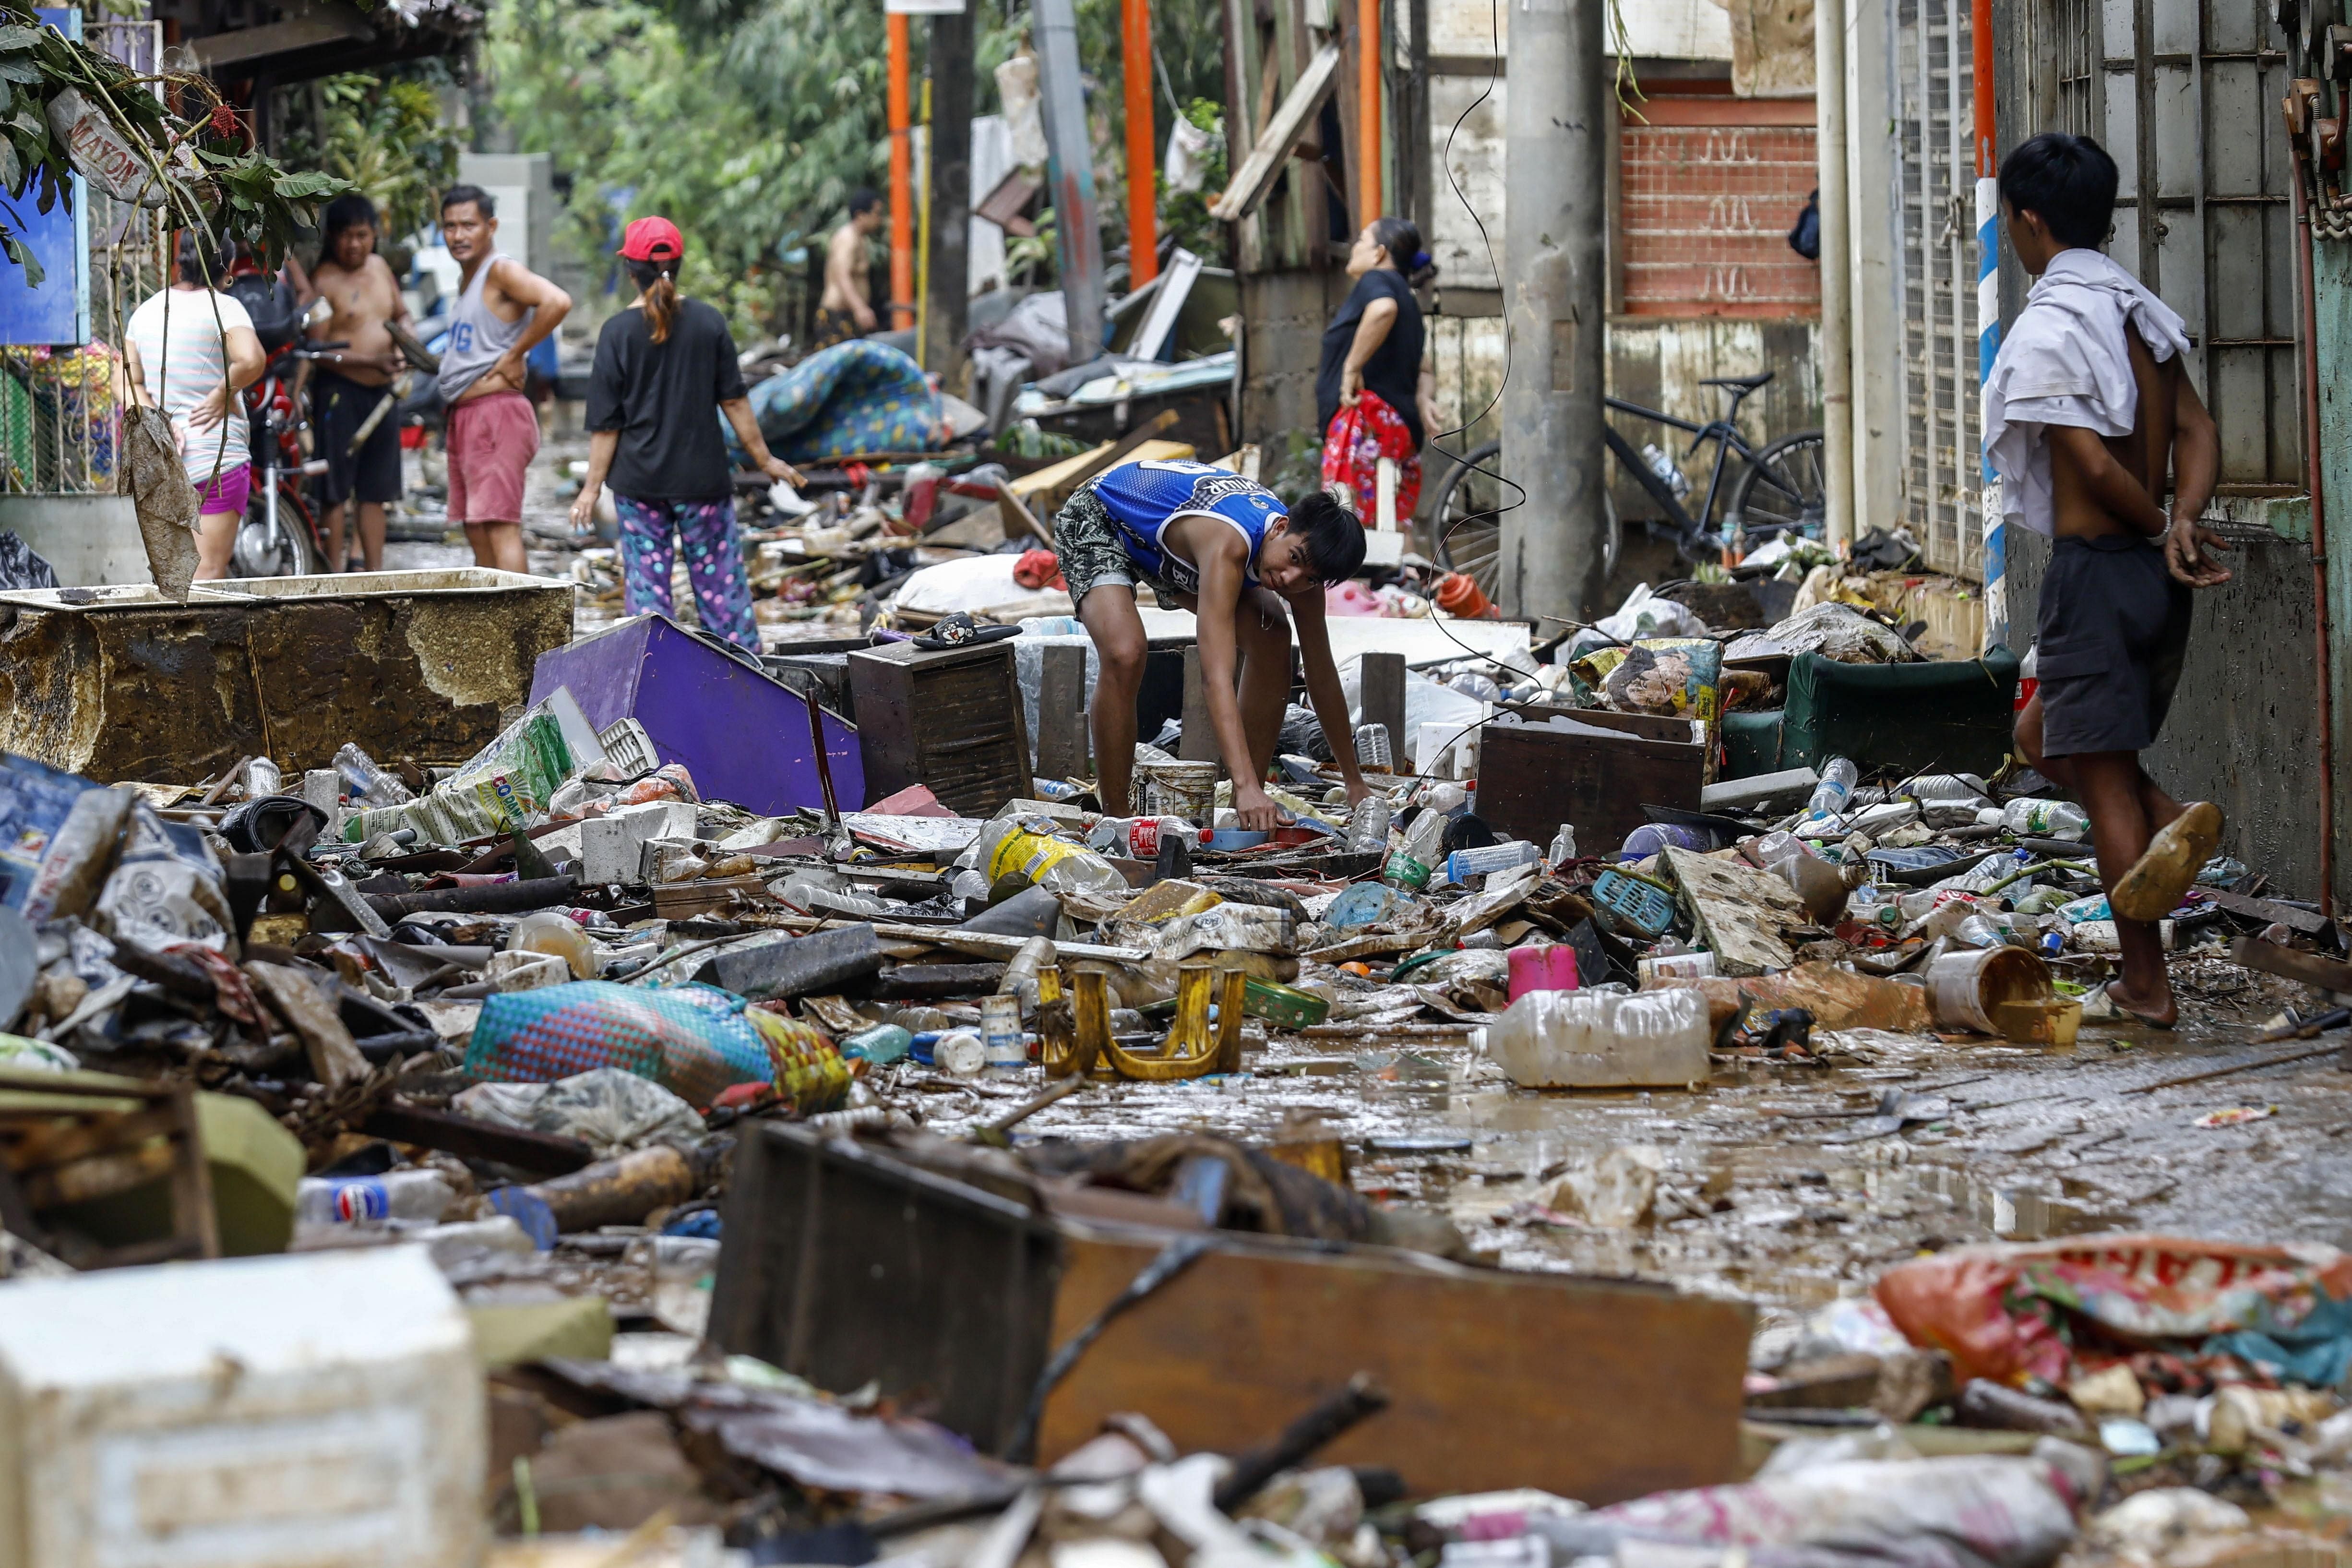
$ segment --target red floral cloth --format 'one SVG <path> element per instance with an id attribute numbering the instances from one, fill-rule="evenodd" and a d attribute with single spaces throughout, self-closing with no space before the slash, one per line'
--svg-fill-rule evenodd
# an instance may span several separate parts
<path id="1" fill-rule="evenodd" d="M 1401 525 L 1412 518 L 1417 506 L 1422 482 L 1422 465 L 1411 429 L 1392 406 L 1379 395 L 1368 389 L 1360 394 L 1355 407 L 1340 407 L 1327 430 L 1321 458 L 1321 482 L 1347 484 L 1355 498 L 1358 516 L 1369 529 L 1376 522 L 1378 459 L 1387 456 L 1397 467 L 1395 510 Z"/>

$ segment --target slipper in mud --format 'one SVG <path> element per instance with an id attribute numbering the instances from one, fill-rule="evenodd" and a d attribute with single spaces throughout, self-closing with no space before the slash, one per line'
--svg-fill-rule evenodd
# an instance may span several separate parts
<path id="1" fill-rule="evenodd" d="M 966 612 L 953 612 L 945 616 L 926 633 L 912 639 L 918 647 L 933 650 L 998 640 L 1019 636 L 1019 627 L 982 624 Z"/>
<path id="2" fill-rule="evenodd" d="M 2208 801 L 2189 805 L 2181 815 L 2154 835 L 2147 849 L 2116 885 L 2109 897 L 2110 909 L 2120 918 L 2155 922 L 2171 913 L 2217 847 L 2224 821 L 2220 808 Z"/>
<path id="3" fill-rule="evenodd" d="M 2176 1024 L 2157 1022 L 2122 1005 L 2109 994 L 2108 984 L 2100 984 L 2085 993 L 2083 998 L 2083 1022 L 2126 1022 L 2138 1025 L 2153 1030 L 2169 1032 L 2176 1027 Z"/>

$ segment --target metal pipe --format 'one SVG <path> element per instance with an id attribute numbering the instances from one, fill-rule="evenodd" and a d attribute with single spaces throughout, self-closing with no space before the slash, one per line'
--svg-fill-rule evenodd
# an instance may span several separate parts
<path id="1" fill-rule="evenodd" d="M 1037 46 L 1044 126 L 1048 144 L 1048 186 L 1055 214 L 1072 365 L 1091 362 L 1103 353 L 1104 281 L 1090 138 L 1084 104 L 1074 0 L 1035 0 L 1034 33 Z"/>
<path id="2" fill-rule="evenodd" d="M 887 42 L 887 121 L 889 140 L 891 251 L 890 256 L 891 294 L 889 317 L 893 329 L 912 324 L 915 247 L 909 95 L 910 53 L 908 16 L 894 13 L 886 17 Z"/>
<path id="3" fill-rule="evenodd" d="M 1383 39 L 1381 14 L 1381 0 L 1358 0 L 1358 185 L 1360 205 L 1355 226 L 1360 230 L 1383 215 L 1383 138 L 1381 53 Z M 1401 270 L 1412 273 L 1412 258 L 1400 258 Z"/>
<path id="4" fill-rule="evenodd" d="M 2315 658 L 2319 755 L 2319 853 L 2322 913 L 2335 918 L 2334 860 L 2335 840 L 2330 630 L 2321 436 L 2313 234 L 2299 145 L 2293 174 L 2301 323 L 2301 370 L 2305 455 L 2310 510 L 2310 541 L 2315 622 Z"/>
<path id="5" fill-rule="evenodd" d="M 1122 50 L 1128 180 L 1130 288 L 1139 288 L 1157 278 L 1156 158 L 1152 78 L 1152 44 L 1150 0 L 1122 0 Z"/>
<path id="6" fill-rule="evenodd" d="M 1822 293 L 1821 382 L 1824 435 L 1825 542 L 1842 553 L 1853 537 L 1854 455 L 1852 396 L 1852 294 L 1845 48 L 1845 0 L 1816 0 L 1815 21 L 1819 238 L 1819 269 Z"/>

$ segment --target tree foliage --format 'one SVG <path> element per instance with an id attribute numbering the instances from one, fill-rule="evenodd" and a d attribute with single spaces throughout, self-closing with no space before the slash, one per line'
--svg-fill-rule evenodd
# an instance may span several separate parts
<path id="1" fill-rule="evenodd" d="M 283 151 L 289 162 L 320 167 L 349 183 L 378 205 L 386 238 L 406 237 L 436 219 L 439 192 L 455 181 L 460 141 L 441 121 L 440 99 L 433 82 L 419 77 L 346 73 L 324 78 L 288 98 L 308 104 L 300 123 L 288 133 Z"/>
<path id="2" fill-rule="evenodd" d="M 785 251 L 822 238 L 841 217 L 848 193 L 862 185 L 887 188 L 887 23 L 875 0 L 504 0 L 491 10 L 488 52 L 499 112 L 524 151 L 549 151 L 573 181 L 564 239 L 584 261 L 602 262 L 626 218 L 659 211 L 677 222 L 689 242 L 682 284 L 709 299 L 729 290 L 739 322 L 756 309 Z M 1079 0 L 1077 9 L 1106 247 L 1125 243 L 1123 132 L 1118 0 Z M 1155 144 L 1164 144 L 1172 92 L 1185 104 L 1224 98 L 1221 6 L 1213 0 L 1163 0 L 1154 7 L 1155 36 L 1169 79 L 1154 83 Z M 974 112 L 998 111 L 993 69 L 1026 41 L 1030 15 L 1000 0 L 975 0 Z M 928 29 L 919 17 L 912 27 L 915 73 L 925 72 Z M 1213 231 L 1178 218 L 1178 232 L 1206 245 Z"/>

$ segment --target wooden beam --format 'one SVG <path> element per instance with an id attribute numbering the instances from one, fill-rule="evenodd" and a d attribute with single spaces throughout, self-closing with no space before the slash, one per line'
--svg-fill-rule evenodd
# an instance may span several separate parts
<path id="1" fill-rule="evenodd" d="M 1212 217 L 1233 223 L 1249 216 L 1262 204 L 1298 141 L 1335 85 L 1342 53 L 1336 44 L 1326 43 L 1317 52 L 1274 114 L 1225 191 L 1210 208 Z"/>

